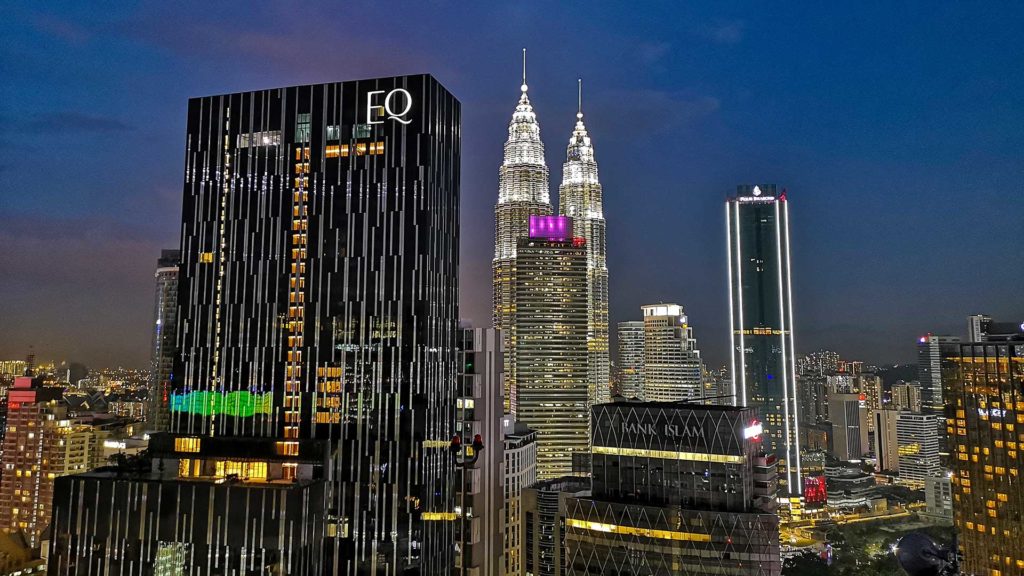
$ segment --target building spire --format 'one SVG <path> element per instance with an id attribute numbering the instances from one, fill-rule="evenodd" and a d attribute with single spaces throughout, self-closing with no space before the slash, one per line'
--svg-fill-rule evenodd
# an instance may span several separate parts
<path id="1" fill-rule="evenodd" d="M 578 77 L 578 106 L 577 119 L 581 120 L 583 116 L 582 109 L 582 79 Z"/>
<path id="2" fill-rule="evenodd" d="M 522 81 L 521 90 L 523 93 L 527 93 L 528 88 L 526 76 L 527 71 L 526 64 L 526 49 L 525 46 L 522 50 Z"/>

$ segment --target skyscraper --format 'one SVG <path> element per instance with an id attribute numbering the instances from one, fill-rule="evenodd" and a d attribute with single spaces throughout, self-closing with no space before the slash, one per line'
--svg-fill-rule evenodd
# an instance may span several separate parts
<path id="1" fill-rule="evenodd" d="M 53 478 L 61 465 L 58 448 L 59 436 L 58 423 L 66 417 L 66 408 L 60 405 L 62 388 L 43 387 L 41 379 L 27 376 L 19 376 L 12 387 L 7 391 L 8 401 L 7 427 L 3 447 L 3 461 L 5 469 L 0 477 L 0 529 L 8 533 L 23 532 L 30 546 L 38 546 L 40 535 L 49 523 L 53 490 Z"/>
<path id="2" fill-rule="evenodd" d="M 870 450 L 868 439 L 868 425 L 867 410 L 862 394 L 845 394 L 831 394 L 829 401 L 829 414 L 833 428 L 833 453 L 839 460 L 854 460 L 862 458 L 865 453 Z"/>
<path id="3" fill-rule="evenodd" d="M 528 237 L 530 215 L 551 215 L 548 173 L 537 118 L 527 94 L 526 71 L 526 53 L 523 49 L 523 73 L 520 99 L 508 128 L 509 137 L 504 146 L 504 157 L 499 172 L 499 187 L 498 202 L 495 207 L 495 255 L 492 263 L 493 281 L 493 322 L 504 338 L 505 350 L 505 410 L 515 413 L 516 409 L 514 398 L 517 376 L 514 362 L 514 345 L 512 341 L 512 319 L 515 309 L 513 275 L 519 239 Z"/>
<path id="4" fill-rule="evenodd" d="M 583 121 L 582 104 L 582 89 L 580 80 L 576 123 L 567 148 L 567 159 L 563 166 L 563 177 L 559 192 L 559 213 L 573 219 L 574 233 L 585 240 L 589 292 L 588 299 L 588 335 L 590 403 L 604 403 L 610 399 L 609 380 L 608 271 L 606 261 L 606 228 L 602 205 L 602 188 L 598 176 L 598 169 L 591 140 Z"/>
<path id="5" fill-rule="evenodd" d="M 960 343 L 960 338 L 953 336 L 928 334 L 918 339 L 918 379 L 920 383 L 923 407 L 923 411 L 930 414 L 942 415 L 944 410 L 941 374 L 941 350 L 944 345 Z"/>
<path id="6" fill-rule="evenodd" d="M 622 396 L 629 398 L 634 397 L 644 400 L 644 340 L 645 334 L 643 321 L 624 321 L 617 324 L 619 380 Z"/>
<path id="7" fill-rule="evenodd" d="M 459 331 L 461 370 L 460 396 L 456 399 L 457 417 L 456 429 L 463 439 L 462 445 L 469 448 L 476 434 L 481 435 L 485 449 L 467 458 L 462 471 L 465 475 L 457 502 L 459 538 L 459 549 L 456 554 L 456 565 L 459 569 L 458 574 L 485 576 L 499 576 L 502 572 L 504 544 L 504 499 L 502 465 L 504 460 L 503 423 L 503 399 L 502 376 L 503 364 L 500 336 L 494 328 L 464 328 Z"/>
<path id="8" fill-rule="evenodd" d="M 678 574 L 720 574 L 760 576 L 777 576 L 781 571 L 774 454 L 763 454 L 760 436 L 762 429 L 754 409 L 673 402 L 644 402 L 624 400 L 592 408 L 593 448 L 592 495 L 569 496 L 565 503 L 564 538 L 565 574 L 581 576 L 595 574 L 637 574 L 671 576 Z"/>
<path id="9" fill-rule="evenodd" d="M 985 340 L 992 321 L 992 317 L 985 314 L 977 314 L 968 316 L 968 329 L 967 342 L 980 342 Z"/>
<path id="10" fill-rule="evenodd" d="M 731 372 L 734 376 L 735 404 L 739 406 L 758 406 L 765 426 L 765 442 L 786 466 L 785 480 L 789 493 L 795 495 L 801 493 L 800 441 L 795 372 L 788 202 L 785 190 L 778 194 L 775 185 L 740 185 L 735 197 L 729 198 L 726 204 L 730 332 L 731 338 Z"/>
<path id="11" fill-rule="evenodd" d="M 923 488 L 925 479 L 940 472 L 939 440 L 937 428 L 937 417 L 932 414 L 918 414 L 907 412 L 901 412 L 896 423 L 899 461 L 900 482 L 918 488 Z"/>
<path id="12" fill-rule="evenodd" d="M 929 333 L 918 339 L 918 379 L 921 385 L 922 413 L 935 416 L 936 421 L 939 451 L 945 454 L 950 450 L 947 441 L 946 421 L 943 397 L 941 371 L 941 360 L 943 348 L 953 346 L 960 342 L 960 338 L 955 336 L 937 335 Z"/>
<path id="13" fill-rule="evenodd" d="M 514 310 L 512 332 L 513 363 L 518 371 L 516 383 L 517 419 L 537 432 L 538 453 L 537 466 L 539 479 L 550 479 L 572 473 L 572 454 L 585 454 L 589 447 L 589 418 L 587 324 L 588 313 L 587 300 L 588 291 L 585 240 L 572 237 L 572 220 L 563 216 L 531 216 L 529 237 L 519 241 L 514 278 Z"/>
<path id="14" fill-rule="evenodd" d="M 1024 573 L 1024 492 L 1019 481 L 1024 466 L 1024 327 L 1017 322 L 1016 334 L 1007 330 L 997 337 L 989 336 L 987 340 L 952 345 L 944 350 L 942 370 L 953 468 L 952 485 L 954 522 L 961 556 L 960 570 L 962 574 L 1003 575 Z"/>
<path id="15" fill-rule="evenodd" d="M 171 398 L 171 435 L 152 438 L 153 470 L 133 472 L 131 487 L 149 484 L 197 517 L 196 533 L 177 531 L 178 514 L 127 518 L 143 508 L 125 498 L 126 508 L 71 506 L 55 525 L 55 542 L 90 542 L 86 547 L 53 545 L 54 555 L 115 546 L 117 564 L 152 567 L 157 558 L 157 541 L 191 549 L 178 569 L 205 576 L 213 564 L 226 573 L 247 570 L 299 574 L 447 574 L 452 570 L 455 532 L 452 517 L 458 477 L 449 448 L 456 420 L 459 216 L 460 103 L 429 74 L 253 91 L 191 99 L 188 108 L 179 298 L 179 342 Z M 127 479 L 96 476 L 68 482 L 70 490 L 96 490 Z M 75 533 L 75 518 L 90 517 L 89 531 Z M 294 521 L 295 531 L 276 538 L 278 525 Z M 240 527 L 269 534 L 261 540 Z"/>
<path id="16" fill-rule="evenodd" d="M 874 432 L 873 450 L 876 458 L 876 470 L 880 472 L 884 471 L 899 472 L 898 432 L 897 425 L 900 414 L 899 410 L 876 410 L 873 415 L 875 421 Z"/>
<path id="17" fill-rule="evenodd" d="M 893 385 L 891 390 L 892 406 L 894 409 L 920 413 L 922 409 L 921 389 L 918 382 L 906 382 L 900 381 Z"/>
<path id="18" fill-rule="evenodd" d="M 644 399 L 651 401 L 677 401 L 698 398 L 703 395 L 702 380 L 703 366 L 692 330 L 682 307 L 677 304 L 642 305 L 644 329 L 644 359 L 643 363 L 644 385 Z"/>
<path id="19" fill-rule="evenodd" d="M 537 482 L 537 452 L 536 433 L 523 424 L 514 420 L 509 414 L 503 418 L 505 468 L 504 469 L 505 508 L 504 539 L 504 574 L 512 576 L 521 574 L 521 566 L 524 534 L 523 530 L 522 491 Z"/>
<path id="20" fill-rule="evenodd" d="M 163 250 L 157 264 L 157 268 L 155 272 L 156 286 L 154 308 L 154 322 L 151 349 L 151 369 L 147 412 L 146 417 L 148 429 L 152 431 L 167 431 L 170 423 L 170 408 L 171 378 L 177 341 L 177 323 L 178 283 L 180 256 L 180 250 Z"/>

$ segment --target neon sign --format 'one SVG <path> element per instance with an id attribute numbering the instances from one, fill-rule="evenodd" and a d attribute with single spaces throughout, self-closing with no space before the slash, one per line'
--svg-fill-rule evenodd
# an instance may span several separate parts
<path id="1" fill-rule="evenodd" d="M 218 414 L 247 417 L 257 414 L 270 414 L 272 405 L 272 393 L 254 394 L 247 391 L 239 391 L 224 393 L 201 391 L 195 391 L 185 394 L 171 394 L 170 401 L 170 411 L 175 412 L 182 412 L 207 416 Z"/>
<path id="2" fill-rule="evenodd" d="M 572 237 L 572 219 L 568 217 L 562 216 L 530 215 L 528 223 L 529 234 L 529 238 L 559 241 L 563 241 Z"/>
<path id="3" fill-rule="evenodd" d="M 749 439 L 754 438 L 760 436 L 763 432 L 763 426 L 759 421 L 754 421 L 751 425 L 744 428 L 743 433 L 743 439 Z"/>

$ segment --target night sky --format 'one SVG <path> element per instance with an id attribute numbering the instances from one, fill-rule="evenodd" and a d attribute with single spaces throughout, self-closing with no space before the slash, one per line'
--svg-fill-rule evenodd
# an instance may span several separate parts
<path id="1" fill-rule="evenodd" d="M 1018 2 L 878 4 L 842 12 L 823 6 L 731 2 L 669 3 L 434 2 L 313 4 L 196 2 L 110 3 L 100 10 L 81 3 L 5 3 L 0 34 L 0 359 L 23 358 L 32 344 L 40 359 L 75 360 L 94 367 L 148 363 L 155 263 L 161 248 L 178 247 L 187 98 L 270 87 L 425 72 L 433 74 L 463 102 L 462 315 L 478 325 L 490 324 L 493 215 L 502 145 L 519 92 L 520 49 L 529 48 L 529 91 L 546 143 L 554 203 L 575 111 L 577 76 L 584 79 L 584 109 L 601 171 L 607 220 L 612 322 L 639 318 L 639 305 L 666 300 L 684 304 L 705 357 L 719 364 L 727 355 L 727 312 L 723 199 L 740 183 L 776 183 L 788 189 L 792 222 L 796 343 L 801 352 L 826 347 L 868 362 L 913 361 L 916 336 L 927 331 L 962 334 L 968 313 L 985 312 L 1006 320 L 1024 320 L 1024 5 Z"/>

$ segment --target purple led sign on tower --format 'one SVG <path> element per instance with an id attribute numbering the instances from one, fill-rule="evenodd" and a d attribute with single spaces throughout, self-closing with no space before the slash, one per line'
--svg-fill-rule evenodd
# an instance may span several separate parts
<path id="1" fill-rule="evenodd" d="M 529 238 L 534 239 L 540 239 L 556 241 L 564 241 L 572 238 L 573 229 L 572 218 L 565 216 L 529 215 Z"/>

